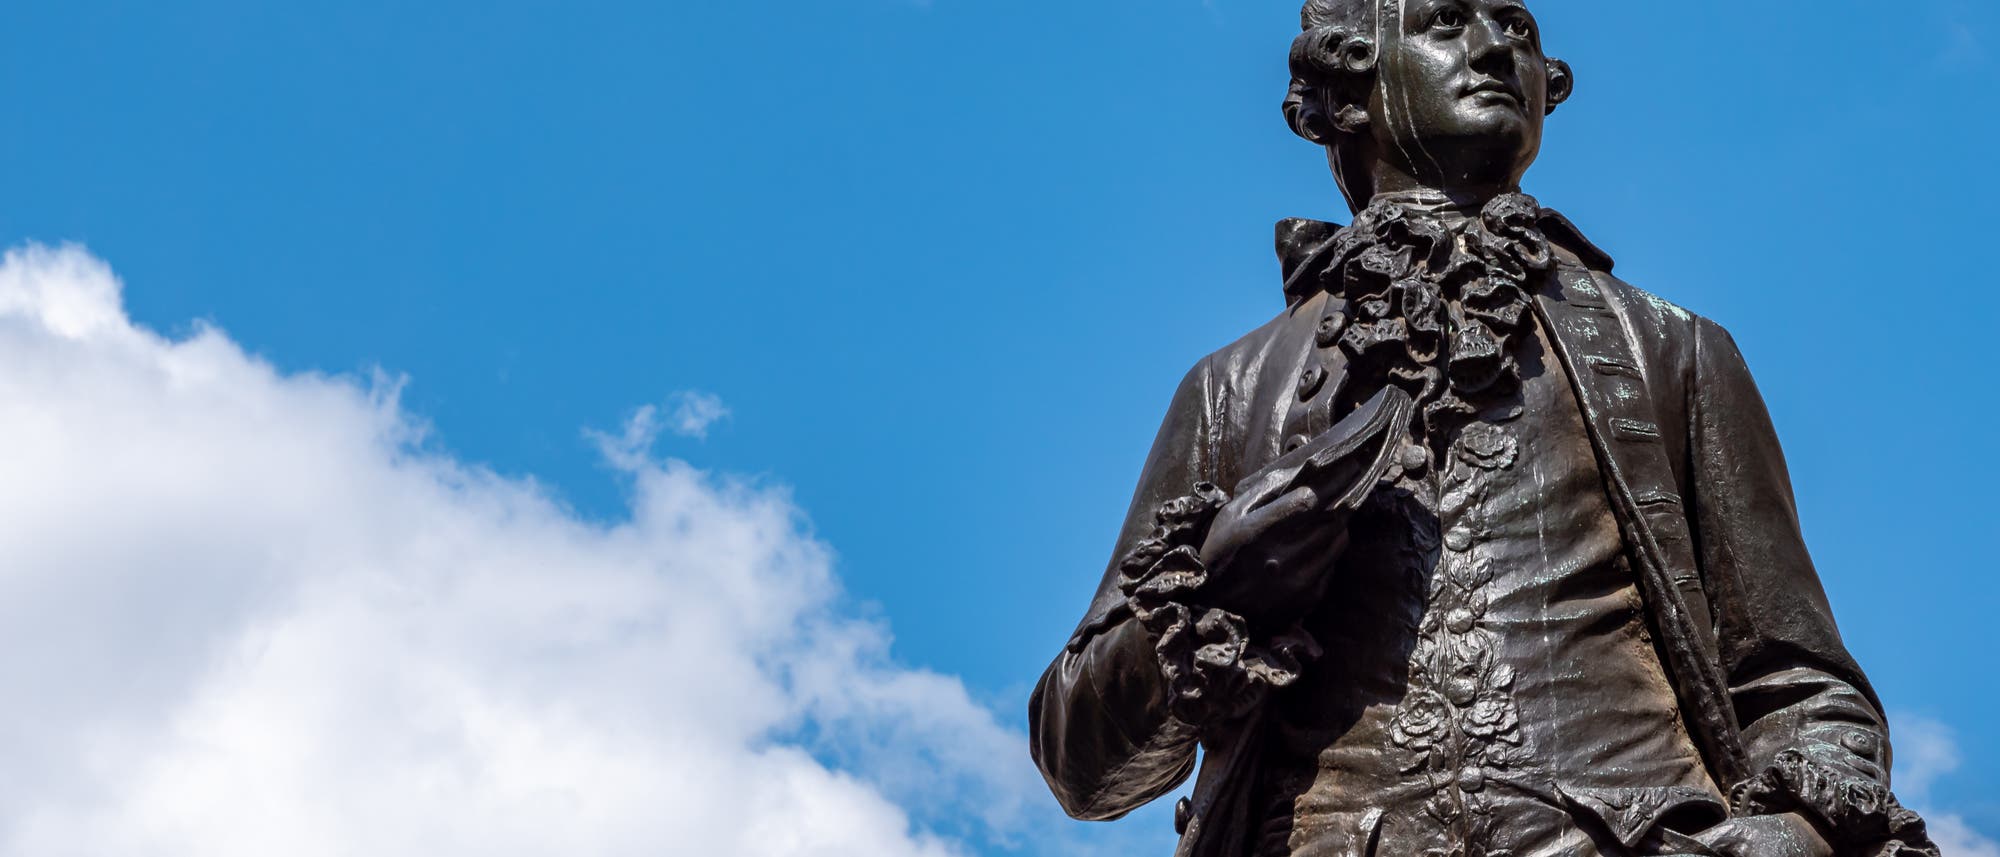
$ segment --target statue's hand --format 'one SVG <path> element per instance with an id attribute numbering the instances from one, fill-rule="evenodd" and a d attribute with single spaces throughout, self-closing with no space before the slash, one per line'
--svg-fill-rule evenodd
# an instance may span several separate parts
<path id="1" fill-rule="evenodd" d="M 1346 512 L 1325 507 L 1322 486 L 1300 485 L 1273 497 L 1255 493 L 1242 493 L 1221 510 L 1202 547 L 1202 556 L 1210 577 L 1204 593 L 1212 605 L 1243 616 L 1257 624 L 1284 624 L 1305 614 L 1324 594 L 1329 569 L 1346 543 Z"/>
<path id="2" fill-rule="evenodd" d="M 1698 834 L 1694 838 L 1724 857 L 1833 857 L 1834 850 L 1807 819 L 1799 814 L 1787 814 L 1750 816 L 1732 818 Z"/>
<path id="3" fill-rule="evenodd" d="M 1203 592 L 1211 606 L 1234 612 L 1257 624 L 1287 624 L 1312 608 L 1324 594 L 1329 570 L 1347 543 L 1347 522 L 1388 471 L 1391 455 L 1407 427 L 1413 405 L 1407 393 L 1390 386 L 1325 432 L 1291 451 L 1239 483 L 1235 497 L 1216 515 L 1200 551 L 1209 576 Z"/>

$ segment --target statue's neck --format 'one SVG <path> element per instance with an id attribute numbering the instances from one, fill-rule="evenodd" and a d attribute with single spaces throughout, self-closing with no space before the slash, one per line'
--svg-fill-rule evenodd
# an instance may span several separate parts
<path id="1" fill-rule="evenodd" d="M 1407 211 L 1429 214 L 1450 220 L 1476 216 L 1488 200 L 1454 196 L 1440 191 L 1425 189 L 1390 191 L 1377 193 L 1371 201 L 1395 203 Z"/>
<path id="2" fill-rule="evenodd" d="M 1447 190 L 1421 185 L 1389 186 L 1379 188 L 1372 199 L 1397 202 L 1409 209 L 1450 213 L 1476 213 L 1496 197 L 1510 193 L 1520 193 L 1518 186 L 1495 186 L 1476 189 L 1459 189 Z"/>
<path id="3" fill-rule="evenodd" d="M 1438 181 L 1436 175 L 1427 179 L 1386 161 L 1377 161 L 1374 173 L 1374 199 L 1434 201 L 1422 205 L 1476 212 L 1494 198 L 1504 194 L 1519 192 L 1518 182 L 1510 180 L 1486 180 L 1464 177 L 1459 180 Z"/>

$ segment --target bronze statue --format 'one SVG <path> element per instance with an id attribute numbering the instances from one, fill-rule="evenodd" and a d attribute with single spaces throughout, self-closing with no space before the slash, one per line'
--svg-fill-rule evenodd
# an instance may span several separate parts
<path id="1" fill-rule="evenodd" d="M 1572 70 L 1543 53 L 1535 20 L 1518 0 L 1310 0 L 1294 50 L 1286 116 L 1296 133 L 1322 146 L 1355 217 L 1348 227 L 1292 219 L 1277 229 L 1287 306 L 1268 324 L 1196 363 L 1172 399 L 1095 603 L 1031 699 L 1033 754 L 1055 795 L 1076 818 L 1112 820 L 1180 786 L 1204 751 L 1192 798 L 1176 808 L 1182 856 L 1533 857 L 1691 854 L 1736 857 L 1937 857 L 1921 821 L 1889 793 L 1890 750 L 1881 704 L 1843 645 L 1802 538 L 1779 441 L 1743 359 L 1723 328 L 1612 277 L 1612 261 L 1564 218 L 1518 190 L 1539 149 L 1544 117 L 1572 94 Z"/>

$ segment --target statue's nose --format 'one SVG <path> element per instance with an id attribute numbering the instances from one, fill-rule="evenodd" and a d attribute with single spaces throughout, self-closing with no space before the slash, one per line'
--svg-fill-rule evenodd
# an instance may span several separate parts
<path id="1" fill-rule="evenodd" d="M 1490 17 L 1482 15 L 1469 23 L 1466 37 L 1468 41 L 1468 59 L 1473 69 L 1497 76 L 1512 75 L 1514 62 L 1513 46 L 1505 31 L 1505 25 Z"/>

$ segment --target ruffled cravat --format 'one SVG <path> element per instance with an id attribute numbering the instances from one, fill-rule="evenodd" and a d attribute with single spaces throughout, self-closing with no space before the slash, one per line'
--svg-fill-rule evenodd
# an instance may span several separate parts
<path id="1" fill-rule="evenodd" d="M 1537 225 L 1542 209 L 1532 197 L 1516 193 L 1495 197 L 1473 216 L 1404 199 L 1377 198 L 1332 239 L 1316 277 L 1317 287 L 1347 300 L 1352 318 L 1338 345 L 1349 356 L 1352 394 L 1363 397 L 1391 382 L 1409 392 L 1418 402 L 1422 432 L 1436 444 L 1479 410 L 1520 389 L 1520 370 L 1515 357 L 1517 340 L 1531 331 L 1530 283 L 1555 267 L 1550 245 Z"/>

